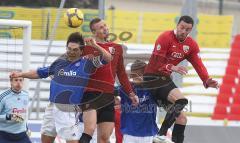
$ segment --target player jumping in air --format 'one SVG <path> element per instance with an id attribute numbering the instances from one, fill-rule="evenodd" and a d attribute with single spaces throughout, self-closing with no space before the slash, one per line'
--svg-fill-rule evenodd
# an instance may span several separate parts
<path id="1" fill-rule="evenodd" d="M 193 66 L 197 72 L 202 81 L 205 88 L 211 87 L 218 88 L 218 82 L 209 77 L 208 73 L 205 67 L 202 62 L 200 55 L 200 51 L 198 45 L 195 40 L 188 36 L 192 29 L 194 25 L 193 19 L 189 16 L 181 16 L 178 22 L 175 30 L 163 32 L 156 41 L 154 49 L 147 66 L 145 70 L 144 80 L 149 82 L 145 88 L 150 88 L 152 93 L 153 97 L 159 106 L 170 107 L 167 109 L 167 113 L 160 129 L 157 136 L 153 140 L 154 143 L 170 143 L 173 141 L 167 140 L 166 135 L 167 131 L 173 124 L 175 122 L 172 135 L 172 140 L 176 143 L 183 143 L 184 139 L 184 132 L 187 121 L 186 115 L 182 111 L 184 107 L 188 104 L 188 100 L 186 99 L 172 80 L 170 76 L 172 72 L 176 72 L 182 75 L 187 75 L 187 67 L 177 65 L 186 58 Z"/>

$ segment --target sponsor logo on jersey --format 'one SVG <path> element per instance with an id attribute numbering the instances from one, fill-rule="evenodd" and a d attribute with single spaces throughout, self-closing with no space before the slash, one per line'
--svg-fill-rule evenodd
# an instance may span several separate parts
<path id="1" fill-rule="evenodd" d="M 24 108 L 21 109 L 17 108 L 13 108 L 12 111 L 12 113 L 26 113 L 26 109 Z"/>
<path id="2" fill-rule="evenodd" d="M 115 54 L 116 49 L 113 47 L 109 47 L 109 50 L 110 54 Z"/>
<path id="3" fill-rule="evenodd" d="M 190 48 L 188 45 L 183 45 L 183 49 L 184 53 L 188 53 Z"/>
<path id="4" fill-rule="evenodd" d="M 80 62 L 78 62 L 74 65 L 77 67 L 79 67 L 80 66 Z"/>
<path id="5" fill-rule="evenodd" d="M 61 69 L 60 71 L 59 69 L 58 76 L 76 76 L 77 74 L 78 73 L 71 70 L 67 72 L 64 71 L 64 69 Z"/>
<path id="6" fill-rule="evenodd" d="M 184 55 L 182 53 L 174 52 L 171 54 L 172 57 L 180 59 L 184 57 Z"/>
<path id="7" fill-rule="evenodd" d="M 143 95 L 143 97 L 141 98 L 139 98 L 139 102 L 141 103 L 145 101 L 149 100 L 149 96 Z"/>

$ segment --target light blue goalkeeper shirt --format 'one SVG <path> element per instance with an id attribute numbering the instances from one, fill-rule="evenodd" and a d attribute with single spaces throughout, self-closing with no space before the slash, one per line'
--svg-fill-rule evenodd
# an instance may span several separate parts
<path id="1" fill-rule="evenodd" d="M 22 91 L 19 93 L 17 93 L 10 89 L 8 89 L 1 92 L 0 93 L 0 131 L 2 131 L 10 133 L 14 133 L 14 134 L 23 132 L 27 130 L 26 127 L 27 113 L 28 103 L 29 97 L 27 92 L 26 91 Z M 6 114 L 10 114 L 12 113 L 16 113 L 20 114 L 24 118 L 24 122 L 19 123 L 19 122 L 12 121 L 6 120 Z"/>

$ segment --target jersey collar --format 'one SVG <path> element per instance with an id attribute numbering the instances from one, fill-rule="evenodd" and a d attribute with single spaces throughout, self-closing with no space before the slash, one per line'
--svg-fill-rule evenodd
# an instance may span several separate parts
<path id="1" fill-rule="evenodd" d="M 14 90 L 11 88 L 10 88 L 13 93 L 18 94 L 22 92 L 20 91 L 18 92 Z"/>

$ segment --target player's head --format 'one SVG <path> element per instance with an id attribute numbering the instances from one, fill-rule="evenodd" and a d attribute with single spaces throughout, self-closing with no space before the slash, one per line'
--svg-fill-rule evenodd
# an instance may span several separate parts
<path id="1" fill-rule="evenodd" d="M 181 16 L 178 22 L 177 26 L 176 35 L 178 40 L 182 42 L 183 41 L 184 41 L 190 32 L 191 32 L 194 25 L 194 23 L 193 19 L 189 16 L 185 15 L 186 16 Z"/>
<path id="2" fill-rule="evenodd" d="M 133 64 L 131 66 L 131 72 L 130 76 L 133 80 L 133 82 L 138 83 L 143 81 L 143 77 L 145 66 L 146 68 L 146 63 L 143 61 L 139 60 L 135 60 Z"/>
<path id="3" fill-rule="evenodd" d="M 105 22 L 99 18 L 95 18 L 93 19 L 92 19 L 89 25 L 91 31 L 95 37 L 100 39 L 102 40 L 106 40 L 108 38 L 109 34 L 109 30 Z"/>
<path id="4" fill-rule="evenodd" d="M 66 45 L 67 55 L 70 60 L 73 59 L 71 60 L 75 60 L 75 59 L 80 57 L 82 55 L 84 46 L 84 40 L 82 35 L 78 32 L 73 32 L 75 33 L 71 33 L 68 38 L 67 41 Z"/>
<path id="5" fill-rule="evenodd" d="M 16 78 L 10 78 L 11 89 L 14 91 L 19 92 L 22 90 L 23 86 L 23 84 L 24 78 L 20 77 Z"/>

